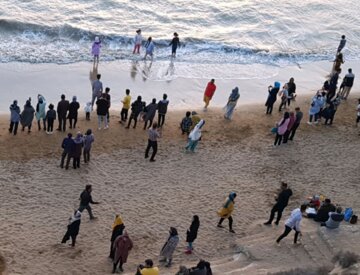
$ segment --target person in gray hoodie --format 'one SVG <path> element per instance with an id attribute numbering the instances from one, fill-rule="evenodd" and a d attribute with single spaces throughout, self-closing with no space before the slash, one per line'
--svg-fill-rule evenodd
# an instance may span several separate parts
<path id="1" fill-rule="evenodd" d="M 95 141 L 94 136 L 91 129 L 88 129 L 83 139 L 84 143 L 83 150 L 84 162 L 86 163 L 90 161 L 90 154 L 92 143 Z"/>
<path id="2" fill-rule="evenodd" d="M 341 222 L 344 220 L 344 215 L 342 212 L 342 207 L 338 206 L 336 209 L 336 212 L 331 212 L 329 213 L 329 217 L 327 221 L 321 223 L 321 226 L 326 226 L 327 228 L 334 229 L 339 227 Z"/>
<path id="3" fill-rule="evenodd" d="M 20 108 L 17 104 L 17 100 L 15 100 L 14 100 L 12 105 L 11 103 L 9 110 L 10 108 L 10 122 L 9 133 L 13 133 L 15 136 L 17 133 L 18 126 L 20 119 Z"/>
<path id="4" fill-rule="evenodd" d="M 30 98 L 29 100 L 27 100 L 23 110 L 20 116 L 20 122 L 22 125 L 22 131 L 24 131 L 26 126 L 27 128 L 28 126 L 28 133 L 32 132 L 31 131 L 32 122 L 34 118 L 34 116 L 35 110 L 31 104 Z"/>
<path id="5" fill-rule="evenodd" d="M 153 120 L 155 116 L 158 105 L 157 106 L 156 100 L 157 99 L 153 98 L 152 103 L 151 103 L 147 106 L 146 107 L 146 113 L 144 119 L 144 130 L 146 129 L 148 121 L 150 122 L 148 128 L 150 128 L 152 126 Z"/>

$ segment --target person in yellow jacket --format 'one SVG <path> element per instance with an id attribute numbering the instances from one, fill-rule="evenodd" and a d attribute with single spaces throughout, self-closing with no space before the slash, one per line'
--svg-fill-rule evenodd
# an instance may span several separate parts
<path id="1" fill-rule="evenodd" d="M 234 199 L 235 199 L 237 194 L 235 192 L 231 192 L 226 200 L 224 205 L 223 206 L 217 213 L 220 218 L 220 219 L 217 226 L 223 229 L 222 222 L 227 218 L 229 222 L 229 230 L 231 233 L 235 233 L 235 232 L 232 228 L 233 220 L 231 215 L 234 209 Z"/>

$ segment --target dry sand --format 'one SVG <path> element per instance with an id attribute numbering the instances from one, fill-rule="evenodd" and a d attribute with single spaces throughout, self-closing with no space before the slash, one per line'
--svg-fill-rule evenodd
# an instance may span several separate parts
<path id="1" fill-rule="evenodd" d="M 303 246 L 292 247 L 292 236 L 284 240 L 281 247 L 274 247 L 274 240 L 282 232 L 284 222 L 291 210 L 297 207 L 308 196 L 315 194 L 324 194 L 344 207 L 352 206 L 355 213 L 359 213 L 358 185 L 360 173 L 359 154 L 360 142 L 359 129 L 355 128 L 357 94 L 353 93 L 351 99 L 341 105 L 336 115 L 333 126 L 308 126 L 306 122 L 310 97 L 300 97 L 293 106 L 300 106 L 304 112 L 304 119 L 293 142 L 276 148 L 271 147 L 274 138 L 270 133 L 270 128 L 281 118 L 278 112 L 266 117 L 264 105 L 242 106 L 236 109 L 233 121 L 224 121 L 221 109 L 211 108 L 205 113 L 199 110 L 199 114 L 206 120 L 202 139 L 195 154 L 184 154 L 185 137 L 181 135 L 178 124 L 183 116 L 183 111 L 171 111 L 168 115 L 161 139 L 156 163 L 150 163 L 143 158 L 147 138 L 141 122 L 136 129 L 125 130 L 118 122 L 118 112 L 113 112 L 109 130 L 96 131 L 91 162 L 86 165 L 81 163 L 81 169 L 67 171 L 59 168 L 61 151 L 60 144 L 66 134 L 57 132 L 50 136 L 38 131 L 34 122 L 32 133 L 20 132 L 14 137 L 8 133 L 8 116 L 3 116 L 0 121 L 0 252 L 6 259 L 10 274 L 110 274 L 111 264 L 108 258 L 109 242 L 114 214 L 121 214 L 134 245 L 125 268 L 125 274 L 134 274 L 136 265 L 151 257 L 157 263 L 159 251 L 167 237 L 169 226 L 177 227 L 181 240 L 176 250 L 172 269 L 161 268 L 161 274 L 174 274 L 179 264 L 193 265 L 201 257 L 213 263 L 215 274 L 264 274 L 297 267 L 315 267 L 329 264 L 332 257 L 340 248 L 360 252 L 357 244 L 360 238 L 358 225 L 342 225 L 340 230 L 327 230 L 308 220 L 303 223 Z M 93 198 L 102 204 L 92 206 L 98 220 L 89 222 L 88 212 L 84 211 L 76 248 L 59 244 L 65 232 L 68 218 L 79 203 L 79 196 L 86 184 L 93 184 Z M 267 219 L 274 197 L 282 180 L 288 182 L 294 193 L 278 227 L 266 227 L 261 224 Z M 230 191 L 236 191 L 238 195 L 233 216 L 235 235 L 218 228 L 216 212 Z M 186 231 L 194 214 L 199 215 L 201 224 L 193 255 L 184 255 Z M 95 116 L 92 112 L 92 120 L 88 123 L 82 115 L 74 134 L 79 130 L 83 132 L 88 128 L 97 129 Z"/>

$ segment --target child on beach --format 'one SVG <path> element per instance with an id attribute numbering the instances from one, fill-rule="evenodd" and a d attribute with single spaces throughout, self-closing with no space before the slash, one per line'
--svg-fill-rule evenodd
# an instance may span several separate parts
<path id="1" fill-rule="evenodd" d="M 126 89 L 126 95 L 122 101 L 123 105 L 120 115 L 121 117 L 120 123 L 126 122 L 126 121 L 128 117 L 128 112 L 130 108 L 131 98 L 130 94 L 130 90 L 128 89 Z"/>
<path id="2" fill-rule="evenodd" d="M 92 45 L 92 54 L 94 58 L 94 67 L 95 65 L 95 64 L 99 65 L 99 56 L 100 54 L 101 42 L 98 36 L 96 36 L 94 41 Z"/>
<path id="3" fill-rule="evenodd" d="M 140 52 L 139 52 L 142 42 L 142 40 L 141 29 L 139 29 L 135 32 L 137 33 L 135 36 L 134 40 L 135 46 L 134 44 L 133 54 L 138 53 L 136 54 L 140 54 Z"/>
<path id="4" fill-rule="evenodd" d="M 229 223 L 229 232 L 234 233 L 235 233 L 233 229 L 232 228 L 233 220 L 231 215 L 234 209 L 234 199 L 235 199 L 237 195 L 235 192 L 231 192 L 226 200 L 224 205 L 223 206 L 217 213 L 220 218 L 219 223 L 218 221 L 217 227 L 223 228 L 222 223 L 226 218 L 228 219 Z"/>
<path id="5" fill-rule="evenodd" d="M 53 128 L 54 122 L 56 119 L 56 111 L 54 110 L 54 106 L 55 105 L 51 104 L 49 105 L 49 109 L 46 114 L 47 126 L 47 134 L 52 134 L 53 132 Z"/>
<path id="6" fill-rule="evenodd" d="M 282 91 L 280 92 L 281 102 L 280 106 L 279 107 L 279 112 L 283 111 L 282 110 L 282 108 L 283 106 L 286 110 L 286 105 L 288 101 L 289 97 L 288 90 L 288 86 L 286 83 L 283 87 Z"/>
<path id="7" fill-rule="evenodd" d="M 159 275 L 159 271 L 158 267 L 154 267 L 153 265 L 153 261 L 150 259 L 146 259 L 145 262 L 145 266 L 143 265 L 139 265 L 137 269 L 136 275 Z"/>
<path id="8" fill-rule="evenodd" d="M 147 57 L 149 54 L 152 60 L 153 58 L 153 54 L 155 45 L 154 44 L 152 40 L 152 37 L 149 37 L 145 45 L 146 51 L 144 58 L 145 61 Z"/>
<path id="9" fill-rule="evenodd" d="M 86 120 L 90 121 L 90 114 L 92 111 L 92 104 L 91 102 L 87 102 L 84 108 L 84 109 L 86 116 Z"/>
<path id="10" fill-rule="evenodd" d="M 174 31 L 174 36 L 172 40 L 169 45 L 170 46 L 172 46 L 172 57 L 176 57 L 176 53 L 177 47 L 180 47 L 180 41 L 177 33 L 175 32 Z"/>
<path id="11" fill-rule="evenodd" d="M 201 139 L 201 134 L 202 136 L 201 129 L 205 123 L 205 121 L 204 120 L 200 120 L 200 121 L 190 133 L 188 138 L 188 142 L 186 148 L 185 146 L 186 151 L 190 150 L 193 154 L 199 142 Z"/>
<path id="12" fill-rule="evenodd" d="M 183 136 L 186 132 L 187 136 L 190 132 L 190 129 L 192 125 L 191 112 L 189 111 L 187 111 L 185 116 L 182 120 L 180 124 L 180 125 L 182 132 Z"/>

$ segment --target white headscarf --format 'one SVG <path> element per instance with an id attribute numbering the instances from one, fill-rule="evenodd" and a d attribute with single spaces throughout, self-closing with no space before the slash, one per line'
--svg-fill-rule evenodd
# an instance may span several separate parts
<path id="1" fill-rule="evenodd" d="M 69 225 L 70 224 L 71 224 L 76 221 L 81 219 L 81 212 L 77 210 L 70 219 Z"/>
<path id="2" fill-rule="evenodd" d="M 190 131 L 189 137 L 192 141 L 196 141 L 200 139 L 201 135 L 201 130 L 202 126 L 206 123 L 205 122 L 204 120 L 200 120 L 200 121 L 194 128 L 191 132 Z"/>

